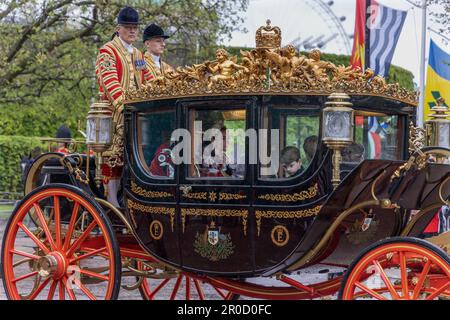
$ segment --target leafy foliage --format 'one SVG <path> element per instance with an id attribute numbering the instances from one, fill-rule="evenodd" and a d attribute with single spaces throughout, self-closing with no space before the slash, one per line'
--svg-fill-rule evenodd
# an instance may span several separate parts
<path id="1" fill-rule="evenodd" d="M 21 171 L 20 164 L 22 157 L 28 155 L 37 147 L 44 149 L 45 145 L 37 138 L 17 136 L 0 136 L 0 191 L 18 192 L 22 191 L 23 187 L 21 184 Z"/>
<path id="2" fill-rule="evenodd" d="M 450 36 L 450 2 L 447 0 L 428 0 L 427 2 L 429 11 L 431 16 L 431 20 L 433 24 L 433 28 L 435 25 L 438 29 L 437 31 L 445 36 Z"/>
<path id="3" fill-rule="evenodd" d="M 163 0 L 159 1 L 93 0 L 49 0 L 45 1 L 35 0 L 28 1 L 20 0 L 0 0 L 0 73 L 0 103 L 5 109 L 17 106 L 48 107 L 44 97 L 57 93 L 61 101 L 71 100 L 74 96 L 81 98 L 75 106 L 86 105 L 95 94 L 96 88 L 94 69 L 96 53 L 101 45 L 109 40 L 115 30 L 117 14 L 125 4 L 132 5 L 138 10 L 143 23 L 157 22 L 172 35 L 169 56 L 179 64 L 187 64 L 194 54 L 206 51 L 195 48 L 209 48 L 238 28 L 242 19 L 235 13 L 246 9 L 249 0 L 220 1 L 216 0 Z M 142 48 L 142 42 L 138 41 L 137 46 Z"/>

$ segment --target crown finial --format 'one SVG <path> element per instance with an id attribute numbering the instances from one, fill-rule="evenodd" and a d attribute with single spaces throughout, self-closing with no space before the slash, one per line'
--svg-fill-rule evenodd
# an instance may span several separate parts
<path id="1" fill-rule="evenodd" d="M 281 36 L 281 29 L 275 26 L 271 26 L 271 20 L 267 18 L 266 25 L 259 28 L 256 33 L 256 48 L 264 48 L 271 49 L 280 48 L 282 39 Z"/>

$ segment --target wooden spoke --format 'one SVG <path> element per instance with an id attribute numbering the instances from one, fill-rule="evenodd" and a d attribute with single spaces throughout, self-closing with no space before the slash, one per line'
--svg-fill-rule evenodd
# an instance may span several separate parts
<path id="1" fill-rule="evenodd" d="M 150 300 L 152 300 L 157 293 L 170 281 L 170 278 L 166 278 L 168 279 L 165 279 L 158 285 L 150 296 Z"/>
<path id="2" fill-rule="evenodd" d="M 431 263 L 432 262 L 428 259 L 421 273 L 418 278 L 418 281 L 414 289 L 412 297 L 413 300 L 418 299 L 420 292 L 421 288 L 422 288 L 430 269 Z"/>
<path id="3" fill-rule="evenodd" d="M 40 257 L 33 254 L 32 254 L 17 250 L 14 249 L 9 251 L 10 253 L 25 257 L 29 258 L 33 260 L 38 260 Z M 29 261 L 28 258 L 27 261 Z"/>
<path id="4" fill-rule="evenodd" d="M 14 263 L 13 266 L 13 268 L 17 268 L 16 267 L 25 263 L 28 263 L 34 259 L 26 258 L 24 259 L 23 259 Z"/>
<path id="5" fill-rule="evenodd" d="M 360 282 L 356 282 L 355 285 L 356 286 L 371 296 L 379 300 L 387 300 L 387 299 L 373 290 L 365 286 L 361 283 Z"/>
<path id="6" fill-rule="evenodd" d="M 396 291 L 385 272 L 383 268 L 378 261 L 374 260 L 372 262 L 376 267 L 379 273 L 387 287 L 393 299 L 399 299 L 398 293 Z"/>
<path id="7" fill-rule="evenodd" d="M 50 231 L 48 227 L 47 223 L 45 219 L 42 211 L 38 203 L 33 203 L 33 206 L 35 210 L 37 216 L 41 224 L 42 230 L 43 228 L 44 233 L 52 251 L 56 251 L 57 249 Z"/>
<path id="8" fill-rule="evenodd" d="M 32 294 L 29 298 L 30 300 L 34 300 L 45 287 L 49 282 L 51 279 L 52 278 L 48 278 L 42 282 L 39 286 Z"/>
<path id="9" fill-rule="evenodd" d="M 197 293 L 198 293 L 200 301 L 201 300 L 205 300 L 205 297 L 204 292 L 200 285 L 199 280 L 195 279 L 194 280 L 194 284 L 196 288 Z"/>
<path id="10" fill-rule="evenodd" d="M 62 280 L 60 280 L 59 283 L 59 300 L 65 300 L 65 286 Z"/>
<path id="11" fill-rule="evenodd" d="M 75 201 L 74 206 L 72 212 L 68 230 L 66 234 L 64 243 L 63 248 L 63 250 L 67 250 L 69 248 L 72 235 L 74 230 L 77 217 L 79 208 L 79 203 Z"/>
<path id="12" fill-rule="evenodd" d="M 449 288 L 450 288 L 450 281 L 448 281 L 448 282 L 439 288 L 431 294 L 431 295 L 426 298 L 426 300 L 432 300 L 439 296 L 440 294 Z"/>
<path id="13" fill-rule="evenodd" d="M 17 278 L 12 279 L 12 282 L 15 283 L 23 280 L 29 278 L 38 274 L 38 271 L 33 271 L 33 272 L 23 275 Z"/>
<path id="14" fill-rule="evenodd" d="M 50 288 L 50 289 L 47 296 L 47 300 L 53 300 L 54 295 L 56 290 L 57 284 L 58 286 L 58 281 L 54 280 L 51 285 Z"/>
<path id="15" fill-rule="evenodd" d="M 69 299 L 72 300 L 77 300 L 72 288 L 71 289 L 72 284 L 70 283 L 69 282 L 67 277 L 64 277 L 63 280 L 65 284 L 65 288 L 69 296 Z"/>
<path id="16" fill-rule="evenodd" d="M 409 300 L 410 297 L 409 294 L 408 277 L 406 267 L 406 257 L 404 252 L 399 252 L 400 264 L 401 282 L 402 288 L 402 292 L 403 298 L 405 298 Z"/>
<path id="17" fill-rule="evenodd" d="M 96 220 L 90 223 L 90 224 L 86 229 L 70 248 L 67 252 L 67 257 L 70 257 L 81 245 L 84 241 L 89 235 L 97 224 Z"/>
<path id="18" fill-rule="evenodd" d="M 42 251 L 46 254 L 50 253 L 50 251 L 31 231 L 25 226 L 24 226 L 22 222 L 19 222 L 18 225 L 33 241 Z"/>
<path id="19" fill-rule="evenodd" d="M 218 294 L 224 299 L 226 299 L 226 295 L 218 288 L 215 286 L 213 286 L 213 287 Z"/>
<path id="20" fill-rule="evenodd" d="M 60 221 L 61 217 L 60 203 L 59 198 L 58 196 L 54 196 L 54 210 L 55 230 L 56 246 L 59 250 L 62 247 L 61 242 L 61 225 Z"/>
<path id="21" fill-rule="evenodd" d="M 185 277 L 185 286 L 186 284 L 185 293 L 185 297 L 186 299 L 184 300 L 191 300 L 190 293 L 190 277 L 186 276 Z"/>
<path id="22" fill-rule="evenodd" d="M 99 279 L 106 281 L 107 281 L 109 280 L 109 276 L 107 276 L 90 271 L 84 269 L 80 269 L 79 271 L 80 273 L 88 276 L 91 277 Z"/>
<path id="23" fill-rule="evenodd" d="M 102 248 L 95 250 L 83 255 L 77 257 L 70 260 L 70 264 L 73 264 L 81 260 L 83 260 L 96 255 L 100 253 L 101 253 L 107 249 L 106 247 L 102 247 Z M 103 255 L 102 257 L 104 257 Z"/>
<path id="24" fill-rule="evenodd" d="M 76 286 L 83 291 L 84 294 L 91 300 L 97 300 L 97 298 L 93 295 L 91 291 L 84 286 L 78 279 L 75 279 L 74 281 Z"/>
<path id="25" fill-rule="evenodd" d="M 174 300 L 176 296 L 177 292 L 178 294 L 179 287 L 181 283 L 183 275 L 182 277 L 181 273 L 177 278 L 174 288 L 171 295 L 170 300 Z"/>

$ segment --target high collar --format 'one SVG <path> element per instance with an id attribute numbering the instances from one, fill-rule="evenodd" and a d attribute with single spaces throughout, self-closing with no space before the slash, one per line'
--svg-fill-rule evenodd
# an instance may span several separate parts
<path id="1" fill-rule="evenodd" d="M 161 68 L 161 57 L 159 56 L 153 55 L 152 53 L 148 52 L 154 62 L 158 67 L 159 68 Z"/>
<path id="2" fill-rule="evenodd" d="M 119 38 L 125 48 L 128 52 L 128 53 L 133 54 L 134 50 L 134 49 L 133 45 L 126 43 L 119 35 Z"/>

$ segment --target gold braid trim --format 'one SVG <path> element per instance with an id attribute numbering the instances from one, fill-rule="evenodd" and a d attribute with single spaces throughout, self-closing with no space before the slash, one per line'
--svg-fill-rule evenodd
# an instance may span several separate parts
<path id="1" fill-rule="evenodd" d="M 286 219 L 303 218 L 310 217 L 318 215 L 318 214 L 322 207 L 321 205 L 320 205 L 310 209 L 301 210 L 297 211 L 274 211 L 256 210 L 255 213 L 257 225 L 257 235 L 260 235 L 261 224 L 262 218 L 270 219 L 268 218 L 277 219 Z"/>

